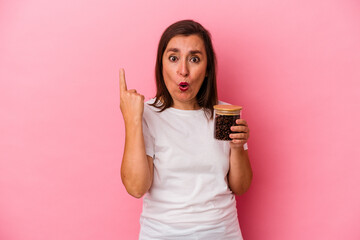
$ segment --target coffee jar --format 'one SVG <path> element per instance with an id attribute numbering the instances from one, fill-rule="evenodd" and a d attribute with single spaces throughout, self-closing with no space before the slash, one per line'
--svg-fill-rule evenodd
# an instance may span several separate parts
<path id="1" fill-rule="evenodd" d="M 236 124 L 236 120 L 240 118 L 241 114 L 242 107 L 241 106 L 231 105 L 215 105 L 214 108 L 214 138 L 218 140 L 223 140 L 228 141 L 232 140 L 229 135 L 234 132 L 230 130 L 232 125 L 233 126 L 238 125 Z"/>

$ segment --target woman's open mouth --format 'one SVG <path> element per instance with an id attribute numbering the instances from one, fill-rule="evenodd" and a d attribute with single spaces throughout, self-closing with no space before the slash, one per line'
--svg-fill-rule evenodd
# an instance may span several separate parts
<path id="1" fill-rule="evenodd" d="M 179 88 L 181 91 L 185 91 L 188 90 L 189 86 L 190 85 L 186 82 L 180 82 L 179 84 Z"/>

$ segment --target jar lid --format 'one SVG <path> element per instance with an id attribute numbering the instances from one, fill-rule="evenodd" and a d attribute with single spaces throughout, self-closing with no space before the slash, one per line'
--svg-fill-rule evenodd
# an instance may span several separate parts
<path id="1" fill-rule="evenodd" d="M 242 108 L 241 106 L 231 105 L 214 105 L 214 109 L 218 110 L 229 111 L 234 111 L 241 110 Z"/>

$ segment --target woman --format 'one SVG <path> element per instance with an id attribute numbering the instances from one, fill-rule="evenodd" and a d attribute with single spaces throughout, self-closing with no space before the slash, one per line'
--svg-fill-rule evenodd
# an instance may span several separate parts
<path id="1" fill-rule="evenodd" d="M 242 239 L 237 217 L 236 204 L 234 194 L 241 195 L 249 188 L 252 177 L 246 143 L 249 136 L 249 131 L 246 121 L 242 119 L 237 119 L 237 125 L 232 127 L 231 142 L 215 140 L 213 136 L 213 105 L 218 104 L 216 85 L 215 57 L 209 32 L 198 23 L 191 20 L 185 20 L 174 23 L 165 30 L 159 42 L 156 65 L 156 79 L 157 93 L 155 98 L 144 104 L 144 97 L 135 90 L 127 90 L 124 70 L 120 69 L 120 105 L 125 125 L 125 146 L 121 169 L 122 181 L 129 194 L 137 198 L 143 197 L 143 211 L 140 219 L 141 227 L 139 239 L 217 239 Z"/>

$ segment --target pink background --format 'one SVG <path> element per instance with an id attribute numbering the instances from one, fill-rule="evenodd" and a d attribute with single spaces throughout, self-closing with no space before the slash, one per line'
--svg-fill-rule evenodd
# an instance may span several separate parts
<path id="1" fill-rule="evenodd" d="M 218 58 L 218 86 L 221 100 L 244 106 L 243 115 L 250 125 L 249 151 L 254 173 L 253 185 L 246 194 L 237 198 L 239 219 L 245 239 L 291 240 L 310 239 L 360 239 L 360 161 L 359 132 L 360 112 L 360 3 L 352 0 L 300 0 L 220 1 L 197 0 L 167 1 L 96 1 L 76 0 L 58 1 L 38 0 L 8 1 L 2 0 L 0 6 L 0 240 L 94 240 L 137 239 L 142 201 L 129 196 L 122 185 L 119 172 L 124 140 L 124 128 L 119 108 L 118 67 L 125 67 L 129 88 L 135 88 L 149 99 L 155 94 L 154 74 L 155 54 L 159 38 L 165 28 L 175 21 L 189 18 L 199 21 L 212 32 L 214 45 Z"/>

